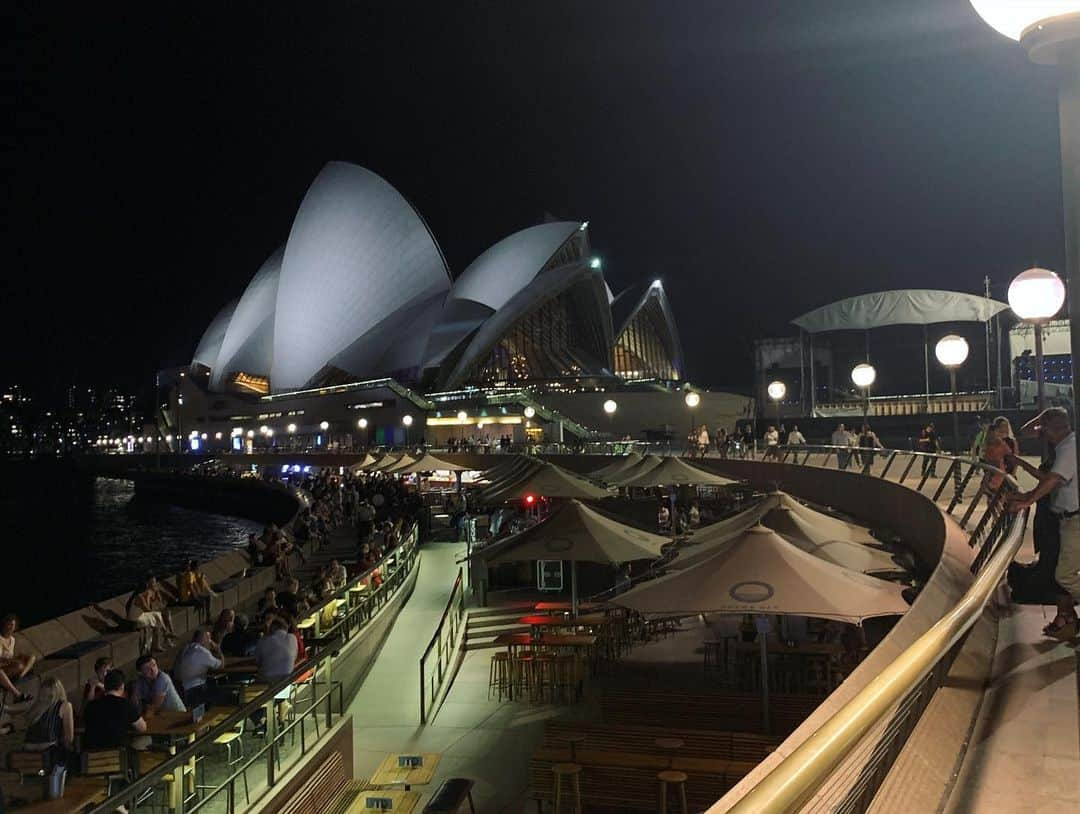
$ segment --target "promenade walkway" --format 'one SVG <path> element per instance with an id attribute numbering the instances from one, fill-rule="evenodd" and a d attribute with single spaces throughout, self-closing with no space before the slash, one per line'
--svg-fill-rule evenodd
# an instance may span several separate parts
<path id="1" fill-rule="evenodd" d="M 416 788 L 427 798 L 446 777 L 465 776 L 475 780 L 474 797 L 478 812 L 521 812 L 529 759 L 541 737 L 544 718 L 566 713 L 566 709 L 487 700 L 489 650 L 469 652 L 444 704 L 433 722 L 426 726 L 419 725 L 419 682 L 418 661 L 444 609 L 458 567 L 454 562 L 464 554 L 464 544 L 428 543 L 421 550 L 418 580 L 412 596 L 400 614 L 375 663 L 347 711 L 353 716 L 356 777 L 370 777 L 388 752 L 439 752 L 442 756 L 431 785 Z"/>

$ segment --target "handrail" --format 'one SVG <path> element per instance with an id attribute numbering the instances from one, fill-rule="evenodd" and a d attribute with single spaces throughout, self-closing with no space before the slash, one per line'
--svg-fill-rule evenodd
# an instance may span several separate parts
<path id="1" fill-rule="evenodd" d="M 460 566 L 446 604 L 432 637 L 419 660 L 420 688 L 420 723 L 426 725 L 429 711 L 433 710 L 435 702 L 444 684 L 444 644 L 456 642 L 458 630 L 465 612 L 464 603 L 463 570 Z M 427 700 L 425 666 L 427 658 L 438 645 L 439 649 L 437 665 L 437 683 L 431 695 L 432 707 L 428 707 Z M 449 632 L 445 638 L 443 633 Z"/>
<path id="2" fill-rule="evenodd" d="M 726 811 L 730 814 L 777 814 L 796 811 L 812 797 L 864 736 L 897 705 L 906 699 L 963 638 L 976 623 L 1022 544 L 1027 518 L 1027 511 L 1002 517 L 1009 527 L 998 542 L 988 531 L 984 536 L 985 517 L 972 535 L 972 545 L 982 536 L 983 548 L 975 562 L 976 578 L 956 605 L 906 649 Z M 971 459 L 902 450 L 903 454 L 941 458 L 957 468 L 956 481 L 959 488 L 959 463 L 973 463 L 964 484 L 975 468 L 1003 475 L 1002 485 L 992 499 L 988 514 L 1002 505 L 1007 493 L 1018 490 L 1018 484 L 1012 477 L 993 467 Z M 901 451 L 875 450 L 880 453 L 893 455 Z"/>

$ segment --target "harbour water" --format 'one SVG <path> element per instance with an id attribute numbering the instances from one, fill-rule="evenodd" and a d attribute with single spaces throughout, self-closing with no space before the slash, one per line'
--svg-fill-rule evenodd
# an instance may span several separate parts
<path id="1" fill-rule="evenodd" d="M 29 466 L 14 472 L 6 471 L 0 496 L 0 564 L 0 613 L 17 612 L 25 627 L 129 590 L 149 574 L 165 575 L 178 572 L 190 558 L 205 560 L 231 548 L 245 545 L 248 532 L 262 529 L 252 520 L 185 509 L 137 498 L 131 481 L 87 476 L 52 467 Z"/>

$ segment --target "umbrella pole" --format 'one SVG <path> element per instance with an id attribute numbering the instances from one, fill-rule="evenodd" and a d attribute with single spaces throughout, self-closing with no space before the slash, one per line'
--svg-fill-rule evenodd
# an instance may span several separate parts
<path id="1" fill-rule="evenodd" d="M 578 592 L 577 565 L 577 560 L 571 561 L 571 606 L 572 614 L 575 618 L 578 614 L 579 605 Z"/>
<path id="2" fill-rule="evenodd" d="M 767 661 L 767 635 L 763 632 L 759 632 L 761 672 L 762 688 L 762 719 L 763 733 L 768 734 L 770 730 L 769 715 L 769 695 Z"/>

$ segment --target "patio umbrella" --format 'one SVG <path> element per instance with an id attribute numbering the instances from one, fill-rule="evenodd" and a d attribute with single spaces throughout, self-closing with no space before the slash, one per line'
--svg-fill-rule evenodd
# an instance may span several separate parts
<path id="1" fill-rule="evenodd" d="M 694 566 L 642 584 L 615 598 L 615 603 L 652 616 L 685 616 L 705 613 L 807 616 L 856 623 L 871 617 L 904 614 L 908 608 L 900 586 L 834 565 L 799 549 L 765 526 L 757 525 L 718 548 L 717 553 Z M 767 644 L 764 635 L 759 635 L 761 646 L 764 726 L 768 728 Z"/>
<path id="2" fill-rule="evenodd" d="M 396 462 L 382 470 L 381 471 L 388 473 L 400 474 L 402 470 L 414 463 L 417 460 L 407 454 L 403 454 Z"/>
<path id="3" fill-rule="evenodd" d="M 639 461 L 624 469 L 617 475 L 609 475 L 606 481 L 613 485 L 622 486 L 625 482 L 643 474 L 660 465 L 664 461 L 661 457 L 653 454 L 649 454 L 642 457 Z"/>
<path id="4" fill-rule="evenodd" d="M 389 453 L 387 453 L 380 458 L 374 463 L 368 467 L 368 471 L 374 472 L 379 471 L 384 471 L 399 461 L 402 456 Z"/>
<path id="5" fill-rule="evenodd" d="M 354 472 L 360 471 L 375 463 L 377 459 L 369 453 L 366 453 L 364 459 L 350 466 L 350 470 Z"/>
<path id="6" fill-rule="evenodd" d="M 740 535 L 753 526 L 759 524 L 767 513 L 779 505 L 779 496 L 769 495 L 752 506 L 726 519 L 696 530 L 691 538 L 680 546 L 676 557 L 666 567 L 672 570 L 683 570 L 699 563 L 717 553 L 721 547 Z"/>
<path id="7" fill-rule="evenodd" d="M 613 461 L 598 469 L 592 472 L 586 473 L 590 478 L 598 481 L 603 482 L 615 479 L 618 475 L 625 472 L 640 462 L 645 457 L 635 451 L 628 454 L 617 458 Z"/>
<path id="8" fill-rule="evenodd" d="M 831 540 L 846 540 L 851 542 L 875 544 L 879 542 L 870 533 L 868 529 L 852 523 L 836 518 L 807 506 L 785 492 L 779 491 L 772 494 L 779 496 L 781 506 L 788 508 L 814 526 L 823 534 L 827 534 Z"/>
<path id="9" fill-rule="evenodd" d="M 430 472 L 438 470 L 455 472 L 460 471 L 469 471 L 469 467 L 442 460 L 435 457 L 426 452 L 422 457 L 399 469 L 395 468 L 395 471 L 399 474 L 411 474 L 425 472 Z"/>
<path id="10" fill-rule="evenodd" d="M 481 500 L 488 503 L 510 501 L 523 498 L 527 495 L 542 496 L 552 498 L 569 498 L 598 499 L 610 496 L 609 491 L 589 480 L 550 463 L 537 461 L 535 467 L 527 470 L 520 475 L 493 485 L 481 494 Z"/>
<path id="11" fill-rule="evenodd" d="M 661 557 L 661 547 L 669 542 L 667 538 L 626 525 L 598 512 L 575 499 L 571 499 L 555 507 L 547 518 L 535 526 L 482 549 L 474 554 L 490 564 L 534 560 L 571 560 L 571 581 L 572 607 L 576 615 L 578 606 L 577 587 L 577 562 L 618 563 L 646 559 L 652 560 Z"/>
<path id="12" fill-rule="evenodd" d="M 618 486 L 637 487 L 646 487 L 687 484 L 698 485 L 730 485 L 739 482 L 732 479 L 706 471 L 690 464 L 681 458 L 669 456 L 662 458 L 660 464 L 639 474 L 631 472 L 629 478 L 619 478 Z"/>
<path id="13" fill-rule="evenodd" d="M 839 566 L 864 573 L 888 573 L 903 572 L 904 568 L 896 562 L 888 552 L 846 539 L 834 539 L 829 536 L 829 526 L 822 527 L 811 521 L 809 517 L 797 511 L 789 505 L 779 505 L 764 515 L 761 522 L 804 551 Z"/>
<path id="14" fill-rule="evenodd" d="M 508 458 L 483 470 L 482 480 L 486 481 L 491 485 L 517 472 L 523 471 L 532 467 L 536 461 L 526 456 L 515 455 L 503 457 Z"/>

